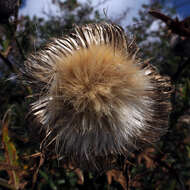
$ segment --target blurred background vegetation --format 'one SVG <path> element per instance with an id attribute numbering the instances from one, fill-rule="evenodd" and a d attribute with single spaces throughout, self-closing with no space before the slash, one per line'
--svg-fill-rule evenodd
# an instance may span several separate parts
<path id="1" fill-rule="evenodd" d="M 132 190 L 186 190 L 190 189 L 190 76 L 190 35 L 184 35 L 175 31 L 170 25 L 171 21 L 165 23 L 147 13 L 150 9 L 154 9 L 167 15 L 171 18 L 175 18 L 177 14 L 175 10 L 168 1 L 152 1 L 147 5 L 143 5 L 140 9 L 139 13 L 133 20 L 133 24 L 126 27 L 124 23 L 128 9 L 119 16 L 111 19 L 105 14 L 100 13 L 98 7 L 104 7 L 105 0 L 95 6 L 89 1 L 78 2 L 77 0 L 52 0 L 52 3 L 60 9 L 59 14 L 55 14 L 44 12 L 46 18 L 23 16 L 18 16 L 19 8 L 23 7 L 27 1 L 11 0 L 0 0 L 0 139 L 1 143 L 0 150 L 0 190 L 13 189 L 17 189 L 58 190 L 62 189 L 73 190 L 88 189 L 93 190 L 106 189 L 113 190 L 117 189 Z M 144 59 L 150 59 L 149 63 L 155 65 L 161 74 L 170 76 L 175 89 L 172 98 L 172 112 L 170 118 L 170 124 L 168 132 L 154 147 L 148 148 L 141 152 L 134 152 L 126 161 L 121 168 L 115 169 L 100 173 L 95 173 L 85 172 L 79 169 L 75 169 L 70 166 L 70 170 L 66 169 L 63 165 L 59 165 L 55 157 L 45 161 L 40 153 L 39 145 L 40 141 L 40 133 L 37 132 L 35 123 L 28 119 L 30 96 L 32 93 L 31 89 L 18 80 L 16 78 L 27 56 L 32 52 L 36 51 L 53 37 L 58 37 L 68 32 L 73 26 L 73 24 L 82 24 L 103 21 L 113 22 L 122 25 L 128 34 L 135 38 L 140 50 L 139 55 Z M 190 31 L 190 19 L 187 18 L 182 24 L 186 29 Z M 186 11 L 184 18 L 189 16 Z"/>

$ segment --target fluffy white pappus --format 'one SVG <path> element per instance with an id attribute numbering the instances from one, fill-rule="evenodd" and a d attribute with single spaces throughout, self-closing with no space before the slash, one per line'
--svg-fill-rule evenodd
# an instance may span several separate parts
<path id="1" fill-rule="evenodd" d="M 167 130 L 169 113 L 171 108 L 170 103 L 171 86 L 169 78 L 161 76 L 157 72 L 151 65 L 137 58 L 136 55 L 137 48 L 135 42 L 129 40 L 121 27 L 111 24 L 104 23 L 100 24 L 90 24 L 75 28 L 75 30 L 67 36 L 56 39 L 42 50 L 29 57 L 22 72 L 26 82 L 32 84 L 38 98 L 32 105 L 32 114 L 36 117 L 46 134 L 42 144 L 42 151 L 51 151 L 54 146 L 58 158 L 67 161 L 76 167 L 87 168 L 100 168 L 105 167 L 120 155 L 127 157 L 130 151 L 141 149 L 145 143 L 153 143 L 159 139 Z"/>

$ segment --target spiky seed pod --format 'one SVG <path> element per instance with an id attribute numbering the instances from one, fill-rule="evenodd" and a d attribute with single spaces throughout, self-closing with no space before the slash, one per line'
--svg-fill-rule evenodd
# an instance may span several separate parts
<path id="1" fill-rule="evenodd" d="M 166 132 L 168 124 L 168 117 L 170 110 L 170 100 L 171 88 L 169 78 L 160 76 L 154 68 L 149 64 L 142 61 L 136 57 L 137 48 L 135 42 L 129 40 L 121 27 L 113 24 L 101 23 L 103 24 L 90 24 L 75 28 L 74 31 L 67 36 L 56 39 L 47 45 L 44 49 L 29 57 L 25 64 L 23 73 L 27 82 L 34 85 L 38 98 L 32 105 L 32 113 L 37 118 L 46 134 L 42 144 L 42 149 L 45 150 L 50 147 L 54 146 L 59 159 L 68 159 L 70 163 L 78 167 L 94 166 L 99 167 L 103 161 L 108 162 L 119 155 L 127 156 L 130 151 L 141 148 L 143 144 L 155 142 L 162 135 Z"/>

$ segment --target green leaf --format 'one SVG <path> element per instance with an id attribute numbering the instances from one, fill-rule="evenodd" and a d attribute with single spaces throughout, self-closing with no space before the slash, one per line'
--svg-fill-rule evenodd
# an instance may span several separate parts
<path id="1" fill-rule="evenodd" d="M 55 184 L 51 178 L 49 178 L 47 174 L 41 170 L 39 170 L 39 174 L 43 177 L 50 186 L 52 190 L 57 190 L 57 188 Z"/>
<path id="2" fill-rule="evenodd" d="M 9 136 L 8 126 L 9 126 L 11 114 L 11 107 L 5 114 L 3 119 L 2 130 L 2 143 L 4 147 L 5 151 L 5 155 L 4 155 L 6 160 L 6 164 L 10 166 L 10 167 L 17 168 L 19 165 L 18 161 L 18 157 L 16 149 L 14 144 L 11 140 Z M 19 178 L 18 172 L 17 172 L 14 170 L 7 170 L 7 172 L 9 175 L 10 180 L 11 184 L 13 184 L 16 189 L 19 189 L 19 183 L 20 185 Z"/>

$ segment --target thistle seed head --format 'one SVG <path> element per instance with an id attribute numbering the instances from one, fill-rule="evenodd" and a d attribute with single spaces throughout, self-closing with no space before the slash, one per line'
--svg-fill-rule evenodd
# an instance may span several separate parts
<path id="1" fill-rule="evenodd" d="M 32 85 L 37 95 L 37 100 L 31 105 L 32 113 L 39 122 L 46 135 L 42 143 L 42 148 L 44 151 L 53 146 L 59 159 L 67 160 L 75 166 L 85 168 L 91 166 L 99 168 L 106 163 L 111 163 L 113 159 L 120 155 L 126 156 L 135 149 L 140 149 L 145 143 L 152 143 L 156 141 L 167 131 L 168 121 L 168 116 L 171 108 L 170 103 L 171 86 L 168 78 L 162 76 L 149 64 L 136 57 L 137 48 L 134 41 L 129 40 L 122 28 L 113 24 L 101 23 L 103 24 L 90 24 L 79 27 L 76 26 L 74 31 L 67 36 L 55 39 L 42 50 L 30 56 L 26 62 L 23 71 L 23 75 L 26 81 Z"/>

